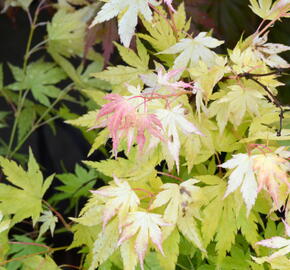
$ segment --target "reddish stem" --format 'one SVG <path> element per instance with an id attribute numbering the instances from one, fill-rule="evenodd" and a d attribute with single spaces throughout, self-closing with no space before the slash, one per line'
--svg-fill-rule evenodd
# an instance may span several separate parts
<path id="1" fill-rule="evenodd" d="M 67 264 L 63 264 L 58 267 L 60 268 L 65 268 L 63 267 L 67 268 L 67 267 L 75 269 L 82 269 L 80 268 L 82 267 L 73 265 Z"/>
<path id="2" fill-rule="evenodd" d="M 137 191 L 141 191 L 146 193 L 150 195 L 148 196 L 152 197 L 150 198 L 155 197 L 155 194 L 147 190 L 140 188 L 134 188 L 131 190 Z"/>
<path id="3" fill-rule="evenodd" d="M 160 12 L 151 4 L 149 2 L 149 6 L 160 16 L 167 22 L 172 29 L 175 36 L 177 39 L 177 30 L 175 24 L 172 23 L 174 22 L 172 22 Z"/>
<path id="4" fill-rule="evenodd" d="M 172 11 L 169 6 L 167 6 L 170 17 L 172 23 L 171 27 L 172 26 L 173 31 L 176 38 L 177 40 L 178 38 L 178 32 L 175 21 L 173 12 Z"/>
<path id="5" fill-rule="evenodd" d="M 20 261 L 25 259 L 31 257 L 38 255 L 40 255 L 50 252 L 50 248 L 49 250 L 47 250 L 31 254 L 18 257 L 3 261 L 4 262 L 0 262 L 0 266 L 2 266 L 8 263 L 15 261 Z"/>
<path id="6" fill-rule="evenodd" d="M 185 181 L 183 179 L 176 176 L 172 175 L 168 173 L 157 171 L 157 174 L 163 175 L 177 180 L 181 182 Z"/>
<path id="7" fill-rule="evenodd" d="M 41 247 L 48 249 L 52 249 L 50 247 L 43 244 L 38 243 L 26 242 L 10 241 L 7 243 L 12 244 L 27 245 L 29 245 Z"/>
<path id="8" fill-rule="evenodd" d="M 54 212 L 56 216 L 57 216 L 68 231 L 71 231 L 71 227 L 70 226 L 65 220 L 61 214 L 46 201 L 44 200 L 42 200 L 45 205 L 53 212 Z"/>

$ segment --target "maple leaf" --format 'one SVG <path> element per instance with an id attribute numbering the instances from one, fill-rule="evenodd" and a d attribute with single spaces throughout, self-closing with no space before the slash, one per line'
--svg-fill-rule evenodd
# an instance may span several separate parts
<path id="1" fill-rule="evenodd" d="M 254 13 L 261 17 L 261 18 L 266 19 L 264 18 L 269 18 L 270 20 L 269 15 L 271 14 L 272 4 L 272 0 L 250 0 L 251 5 L 250 6 L 250 7 Z"/>
<path id="2" fill-rule="evenodd" d="M 165 143 L 167 147 L 169 152 L 173 158 L 176 164 L 178 171 L 179 169 L 179 157 L 180 145 L 179 132 L 182 132 L 184 134 L 190 134 L 194 133 L 199 135 L 203 135 L 192 123 L 185 118 L 184 113 L 185 110 L 179 105 L 170 110 L 168 109 L 159 109 L 155 112 L 157 116 L 160 120 L 164 129 L 168 139 Z"/>
<path id="3" fill-rule="evenodd" d="M 161 90 L 169 90 L 169 93 L 176 92 L 181 90 L 185 90 L 186 88 L 193 89 L 194 87 L 192 83 L 188 83 L 181 81 L 177 81 L 176 77 L 180 76 L 184 70 L 184 68 L 181 68 L 173 70 L 166 72 L 165 68 L 164 67 L 161 67 L 157 68 L 157 74 L 153 73 L 148 74 L 140 75 L 140 77 L 145 84 L 149 86 L 150 87 L 145 88 L 143 92 L 143 93 L 148 94 L 154 94 L 156 91 Z"/>
<path id="4" fill-rule="evenodd" d="M 180 53 L 178 57 L 175 59 L 173 69 L 185 68 L 189 65 L 191 67 L 197 64 L 200 60 L 204 62 L 210 66 L 215 62 L 216 54 L 209 48 L 215 48 L 224 43 L 224 42 L 208 36 L 206 32 L 200 32 L 196 37 L 192 39 L 190 38 L 186 38 L 181 40 L 176 44 L 169 48 L 159 53 L 162 54 L 176 54 Z"/>
<path id="5" fill-rule="evenodd" d="M 277 153 L 266 153 L 250 156 L 247 154 L 241 154 L 233 155 L 233 158 L 220 165 L 220 167 L 231 169 L 235 168 L 230 176 L 227 190 L 224 197 L 226 197 L 240 186 L 243 198 L 246 204 L 248 214 L 255 202 L 258 193 L 264 188 L 271 196 L 275 204 L 276 209 L 281 207 L 285 201 L 289 192 L 290 184 L 288 181 L 288 177 L 287 173 L 290 169 L 290 162 L 276 154 L 282 152 L 282 155 L 289 155 L 288 151 L 283 151 L 281 149 L 277 149 Z"/>
<path id="6" fill-rule="evenodd" d="M 160 227 L 165 226 L 169 226 L 172 224 L 167 223 L 163 220 L 162 216 L 158 214 L 149 213 L 145 212 L 138 211 L 134 212 L 130 212 L 127 217 L 123 226 L 123 229 L 119 240 L 117 245 L 122 245 L 123 242 L 137 234 L 135 244 L 135 250 L 138 256 L 142 270 L 144 270 L 143 263 L 146 251 L 148 247 L 149 239 L 155 244 L 160 252 L 164 254 L 162 247 L 162 233 Z"/>
<path id="7" fill-rule="evenodd" d="M 122 226 L 125 218 L 129 211 L 135 211 L 137 208 L 140 202 L 139 198 L 129 185 L 128 182 L 119 180 L 117 177 L 114 177 L 114 182 L 116 186 L 112 185 L 93 191 L 91 191 L 93 194 L 97 194 L 108 198 L 106 201 L 103 216 L 102 218 L 103 222 L 103 230 L 107 224 L 111 219 L 114 216 L 118 213 L 118 216 L 120 220 L 119 226 Z"/>
<path id="8" fill-rule="evenodd" d="M 75 173 L 67 173 L 55 175 L 62 184 L 55 189 L 62 192 L 58 193 L 51 197 L 51 201 L 54 202 L 61 200 L 68 199 L 70 200 L 70 204 L 67 208 L 69 211 L 79 201 L 81 197 L 86 197 L 89 195 L 89 191 L 93 188 L 95 181 L 98 175 L 96 171 L 92 169 L 87 171 L 86 169 L 81 166 L 77 164 L 75 167 Z"/>
<path id="9" fill-rule="evenodd" d="M 258 187 L 258 193 L 263 187 L 270 194 L 275 204 L 276 208 L 280 208 L 283 204 L 289 192 L 290 186 L 288 179 L 288 175 L 287 173 L 290 169 L 290 163 L 284 158 L 280 156 L 275 153 L 266 153 L 252 156 L 253 165 L 253 169 L 257 177 Z M 285 186 L 287 191 L 282 192 Z M 290 156 L 288 152 L 287 158 Z M 285 194 L 283 197 L 284 192 Z"/>
<path id="10" fill-rule="evenodd" d="M 52 237 L 55 229 L 56 223 L 58 220 L 56 216 L 54 216 L 52 212 L 47 210 L 48 211 L 43 211 L 43 212 L 39 219 L 38 218 L 38 222 L 42 222 L 43 224 L 40 226 L 39 233 L 37 240 L 39 240 L 42 235 L 49 229 Z"/>
<path id="11" fill-rule="evenodd" d="M 157 1 L 153 0 L 110 0 L 103 5 L 100 11 L 92 22 L 91 26 L 102 22 L 107 21 L 115 17 L 119 14 L 122 14 L 121 18 L 118 23 L 119 29 L 118 31 L 120 36 L 121 41 L 125 47 L 129 47 L 133 34 L 134 34 L 137 23 L 138 14 L 141 13 L 147 21 L 151 22 L 152 18 L 152 12 L 149 6 L 151 5 L 155 6 L 159 4 Z"/>
<path id="12" fill-rule="evenodd" d="M 200 187 L 194 185 L 200 181 L 194 179 L 190 179 L 178 185 L 179 184 L 167 183 L 161 186 L 162 191 L 158 193 L 155 199 L 150 208 L 151 209 L 157 208 L 163 205 L 168 204 L 165 210 L 163 216 L 166 221 L 172 224 L 176 224 L 179 216 L 184 215 L 190 203 L 194 202 L 199 200 L 201 195 L 201 191 Z"/>
<path id="13" fill-rule="evenodd" d="M 285 255 L 289 253 L 290 253 L 290 239 L 286 239 L 282 237 L 276 236 L 269 239 L 262 240 L 256 243 L 256 244 L 271 248 L 276 248 L 274 249 L 283 248 L 277 252 L 273 253 L 269 258 L 269 259 Z"/>
<path id="14" fill-rule="evenodd" d="M 162 125 L 160 121 L 155 114 L 142 113 L 138 113 L 135 108 L 136 100 L 131 99 L 130 97 L 127 99 L 117 94 L 109 94 L 105 96 L 105 99 L 111 100 L 111 102 L 103 106 L 99 112 L 97 119 L 98 119 L 108 114 L 112 114 L 100 124 L 93 127 L 94 128 L 98 127 L 107 126 L 113 141 L 113 150 L 116 157 L 119 143 L 121 138 L 127 138 L 127 147 L 128 153 L 132 145 L 135 133 L 135 130 L 137 130 L 137 134 L 136 141 L 139 146 L 139 150 L 142 151 L 144 145 L 146 140 L 145 131 L 161 140 L 164 140 L 161 133 Z M 129 86 L 128 89 L 129 90 L 133 87 Z M 139 106 L 138 102 L 136 106 Z"/>
<path id="15" fill-rule="evenodd" d="M 17 245 L 11 245 L 7 254 L 10 258 L 14 258 L 21 257 L 28 258 L 36 254 L 43 253 L 48 249 L 44 247 L 45 245 L 46 244 L 42 241 L 44 240 L 40 241 L 33 239 L 32 239 L 24 235 L 13 235 L 13 241 L 16 241 L 20 243 Z M 25 263 L 25 260 L 18 261 L 16 260 L 11 262 L 7 265 L 8 270 L 9 269 L 27 269 L 31 270 L 33 268 L 28 268 L 22 264 Z M 44 265 L 45 269 L 46 269 L 50 270 L 51 268 L 47 268 L 45 267 L 48 265 Z M 33 269 L 37 269 L 38 266 L 39 268 L 39 263 L 38 265 Z M 58 268 L 53 268 L 51 269 L 56 269 Z M 26 244 L 29 243 L 31 244 Z"/>
<path id="16" fill-rule="evenodd" d="M 286 12 L 288 12 L 290 8 L 290 4 L 289 0 L 279 0 L 274 2 L 274 4 L 272 0 L 250 0 L 251 5 L 250 6 L 253 12 L 262 18 L 266 20 L 274 20 L 279 18 L 280 17 L 289 17 L 289 13 Z"/>
<path id="17" fill-rule="evenodd" d="M 232 156 L 234 157 L 219 166 L 223 168 L 234 169 L 230 175 L 227 189 L 224 198 L 228 196 L 229 194 L 233 192 L 241 185 L 242 196 L 244 200 L 247 207 L 247 212 L 249 215 L 249 212 L 253 206 L 256 200 L 258 192 L 258 186 L 255 177 L 253 169 L 253 163 L 251 157 L 247 154 L 238 154 Z"/>
<path id="18" fill-rule="evenodd" d="M 238 127 L 241 123 L 247 111 L 252 115 L 258 115 L 259 104 L 264 98 L 262 94 L 258 90 L 253 88 L 253 86 L 248 86 L 242 87 L 238 85 L 233 85 L 228 87 L 230 90 L 226 95 L 218 99 L 211 104 L 209 109 L 209 113 L 210 117 L 216 116 L 217 122 L 221 133 L 222 133 L 228 121 L 234 124 L 235 127 Z"/>
<path id="19" fill-rule="evenodd" d="M 136 126 L 137 128 L 137 137 L 136 141 L 139 146 L 139 150 L 142 151 L 146 140 L 144 133 L 147 131 L 152 135 L 159 139 L 163 141 L 164 139 L 161 133 L 160 132 L 161 127 L 162 129 L 162 125 L 160 121 L 155 114 L 143 114 L 138 117 Z M 128 151 L 130 150 L 130 146 L 132 145 L 131 141 L 128 140 Z"/>
<path id="20" fill-rule="evenodd" d="M 49 97 L 56 98 L 60 94 L 60 90 L 53 85 L 66 78 L 66 75 L 61 68 L 57 67 L 55 63 L 47 62 L 42 61 L 44 60 L 39 60 L 28 65 L 26 74 L 22 70 L 17 67 L 10 65 L 10 68 L 16 80 L 16 82 L 7 86 L 13 90 L 18 90 L 30 89 L 34 98 L 42 104 L 48 106 L 50 105 Z"/>
<path id="21" fill-rule="evenodd" d="M 95 238 L 94 241 L 93 245 L 90 265 L 89 270 L 102 269 L 102 267 L 97 267 L 99 266 L 109 259 L 109 258 L 114 252 L 118 247 L 117 245 L 119 237 L 118 223 L 118 219 L 114 218 L 108 225 L 105 230 L 99 232 L 96 238 L 92 235 L 91 238 L 92 236 Z M 95 234 L 98 229 L 96 229 L 92 232 Z M 89 248 L 91 249 L 90 245 L 89 243 Z M 81 236 L 82 237 L 83 233 Z"/>
<path id="22" fill-rule="evenodd" d="M 29 151 L 28 172 L 19 166 L 13 161 L 0 157 L 0 164 L 3 169 L 3 173 L 7 176 L 7 180 L 14 185 L 0 183 L 0 210 L 5 215 L 14 215 L 12 221 L 16 223 L 26 218 L 31 217 L 34 225 L 39 217 L 42 210 L 42 198 L 51 183 L 53 179 L 53 175 L 49 177 L 44 181 L 38 165 L 34 158 L 32 151 Z"/>
<path id="23" fill-rule="evenodd" d="M 203 247 L 202 241 L 195 221 L 193 217 L 196 216 L 199 218 L 199 213 L 196 209 L 194 205 L 195 202 L 201 201 L 202 195 L 201 188 L 195 185 L 199 181 L 194 179 L 190 179 L 178 185 L 179 184 L 166 183 L 160 187 L 164 190 L 157 194 L 156 198 L 150 208 L 157 208 L 163 205 L 167 205 L 163 215 L 164 220 L 169 223 L 173 225 L 177 225 L 178 229 L 191 241 L 200 249 L 203 251 L 205 251 Z M 164 235 L 166 236 L 172 232 L 176 227 L 172 226 L 167 228 L 169 229 L 164 231 Z"/>
<path id="24" fill-rule="evenodd" d="M 269 66 L 275 68 L 289 68 L 290 64 L 277 54 L 290 50 L 290 46 L 282 45 L 284 44 L 274 43 L 266 43 L 268 39 L 268 33 L 270 32 L 268 32 L 261 37 L 258 36 L 254 38 L 252 46 L 253 49 L 255 54 L 254 55 L 259 59 L 263 61 Z"/>
<path id="25" fill-rule="evenodd" d="M 218 256 L 217 257 L 218 262 L 221 262 L 226 255 L 231 249 L 234 242 L 239 228 L 241 228 L 241 232 L 246 236 L 245 231 L 249 231 L 248 226 L 255 229 L 255 224 L 251 214 L 248 218 L 244 214 L 244 222 L 239 222 L 241 225 L 237 224 L 237 211 L 240 207 L 240 202 L 233 197 L 235 196 L 229 196 L 223 199 L 226 189 L 226 184 L 223 180 L 216 176 L 210 175 L 203 176 L 199 176 L 198 179 L 207 185 L 209 185 L 202 188 L 203 193 L 205 194 L 206 204 L 204 211 L 203 209 L 202 231 L 205 247 L 214 239 L 217 243 L 215 247 Z M 242 224 L 246 223 L 246 225 Z"/>
<path id="26" fill-rule="evenodd" d="M 82 56 L 85 48 L 85 40 L 86 34 L 87 24 L 91 19 L 90 7 L 86 7 L 70 12 L 64 8 L 60 8 L 55 14 L 52 19 L 47 25 L 48 40 L 48 44 L 49 50 L 62 55 L 66 57 L 78 56 Z M 88 48 L 85 54 L 92 60 L 97 58 L 92 56 L 97 54 L 92 50 Z"/>
<path id="27" fill-rule="evenodd" d="M 269 256 L 267 256 L 258 258 L 256 257 L 252 257 L 256 262 L 261 264 L 265 262 L 269 262 L 270 264 L 275 263 L 275 259 L 278 258 L 284 260 L 281 257 L 290 253 L 290 239 L 287 239 L 279 236 L 275 236 L 269 239 L 262 240 L 256 243 L 256 245 L 261 245 L 266 247 L 276 249 L 280 249 Z M 283 221 L 285 226 L 285 231 L 287 236 L 290 237 L 290 233 L 289 226 L 286 222 Z M 288 266 L 290 262 L 290 260 L 289 259 L 285 258 L 285 261 L 288 261 Z"/>
<path id="28" fill-rule="evenodd" d="M 117 150 L 121 135 L 117 132 L 122 129 L 128 131 L 132 129 L 136 121 L 137 116 L 135 108 L 123 97 L 117 94 L 109 94 L 104 97 L 112 102 L 104 105 L 99 112 L 97 118 L 98 119 L 104 116 L 113 113 L 107 119 L 107 121 L 103 121 L 103 123 L 94 127 L 98 127 L 107 126 L 109 130 L 111 136 L 113 140 L 113 150 L 116 157 L 117 153 Z"/>

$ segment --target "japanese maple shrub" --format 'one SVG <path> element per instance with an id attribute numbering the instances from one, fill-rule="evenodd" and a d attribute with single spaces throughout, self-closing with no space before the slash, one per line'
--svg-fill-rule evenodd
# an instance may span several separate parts
<path id="1" fill-rule="evenodd" d="M 50 185 L 53 175 L 44 180 L 31 151 L 27 172 L 10 159 L 10 154 L 0 159 L 4 174 L 12 185 L 0 183 L 0 241 L 0 254 L 4 259 L 3 270 L 8 262 L 9 230 L 24 219 L 31 218 L 34 226 L 41 223 L 38 239 L 49 229 L 53 232 L 56 221 L 60 219 L 66 228 L 75 235 L 69 248 L 82 248 L 83 259 L 78 269 L 143 269 L 245 270 L 290 269 L 290 209 L 289 152 L 289 108 L 277 98 L 280 76 L 290 71 L 290 65 L 279 54 L 290 49 L 287 45 L 267 42 L 269 33 L 278 20 L 289 24 L 290 1 L 250 0 L 249 8 L 263 20 L 251 36 L 242 36 L 233 49 L 228 49 L 226 54 L 217 54 L 224 42 L 214 37 L 215 32 L 201 32 L 194 34 L 190 31 L 191 20 L 182 1 L 128 0 L 106 0 L 95 5 L 80 1 L 67 1 L 66 7 L 60 7 L 47 27 L 48 34 L 47 49 L 56 63 L 45 63 L 41 60 L 29 64 L 23 72 L 11 67 L 17 81 L 9 87 L 19 91 L 30 89 L 33 97 L 43 105 L 50 106 L 49 97 L 56 97 L 59 93 L 55 89 L 48 94 L 48 88 L 68 76 L 79 91 L 86 96 L 91 104 L 87 113 L 78 117 L 62 108 L 61 115 L 67 123 L 80 128 L 92 144 L 89 156 L 98 150 L 106 153 L 107 159 L 96 161 L 83 161 L 89 171 L 78 165 L 75 174 L 65 174 L 57 176 L 65 185 L 57 188 L 61 193 L 54 195 L 51 201 L 57 202 L 74 196 L 73 188 L 69 189 L 69 181 L 79 181 L 79 190 L 88 185 L 83 195 L 88 201 L 76 217 L 70 217 L 70 224 L 42 198 Z M 92 62 L 86 71 L 75 69 L 68 57 L 81 54 L 83 48 L 77 43 L 61 42 L 59 25 L 63 15 L 74 22 L 91 9 L 97 12 L 87 22 L 91 29 L 104 25 L 109 32 L 108 21 L 117 20 L 119 42 L 114 44 L 124 64 L 108 65 L 104 70 L 93 67 L 101 56 L 91 51 L 86 55 Z M 49 255 L 57 249 L 38 244 L 47 248 L 42 254 L 23 258 L 22 269 L 60 269 Z M 26 74 L 37 74 L 39 68 L 55 75 L 43 83 L 43 92 L 39 92 L 40 83 L 30 84 Z M 97 176 L 107 184 L 95 190 L 91 184 Z M 74 34 L 83 35 L 85 29 L 75 25 Z M 42 259 L 47 268 L 33 268 L 33 265 L 40 265 Z M 69 3 L 85 6 L 76 11 Z M 19 198 L 16 203 L 11 196 Z M 77 200 L 71 200 L 72 207 Z"/>

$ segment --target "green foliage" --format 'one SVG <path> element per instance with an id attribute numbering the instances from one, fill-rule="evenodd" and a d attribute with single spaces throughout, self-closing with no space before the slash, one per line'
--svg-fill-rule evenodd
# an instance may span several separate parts
<path id="1" fill-rule="evenodd" d="M 30 151 L 28 165 L 28 170 L 26 171 L 21 167 L 19 166 L 13 161 L 0 157 L 0 162 L 3 172 L 7 178 L 8 181 L 14 185 L 14 186 L 6 184 L 0 184 L 0 209 L 4 215 L 14 215 L 12 220 L 14 223 L 19 222 L 26 218 L 31 217 L 34 224 L 36 223 L 42 210 L 42 198 L 52 182 L 54 175 L 51 176 L 44 180 L 42 175 L 31 150 Z"/>
<path id="2" fill-rule="evenodd" d="M 87 170 L 79 165 L 77 164 L 75 168 L 75 174 L 69 173 L 59 174 L 55 177 L 62 182 L 63 185 L 57 187 L 56 189 L 61 192 L 52 196 L 51 201 L 55 202 L 66 199 L 70 199 L 70 205 L 68 210 L 77 204 L 77 203 L 81 197 L 86 197 L 89 195 L 89 191 L 94 187 L 95 182 L 98 175 L 95 170 Z"/>
<path id="3" fill-rule="evenodd" d="M 39 256 L 34 256 L 24 260 L 24 264 L 23 269 L 26 270 L 32 270 L 42 267 L 48 270 L 58 270 L 62 269 L 58 267 L 51 257 L 47 256 L 43 257 Z"/>
<path id="4" fill-rule="evenodd" d="M 38 252 L 42 252 L 46 251 L 46 248 L 40 245 L 44 243 L 41 241 L 35 241 L 23 235 L 14 235 L 12 239 L 20 243 L 16 243 L 10 247 L 8 254 L 9 255 L 13 258 L 34 254 Z M 7 264 L 7 270 L 26 269 L 25 266 L 25 260 L 24 262 L 15 260 Z M 34 261 L 36 260 L 31 260 Z"/>
<path id="5" fill-rule="evenodd" d="M 89 10 L 88 8 L 84 8 L 77 11 L 71 12 L 64 9 L 59 9 L 57 13 L 54 16 L 51 22 L 47 25 L 48 39 L 48 43 L 49 49 L 58 53 L 66 57 L 74 56 L 77 55 L 81 56 L 83 52 L 86 26 L 86 21 L 90 20 Z"/>
<path id="6" fill-rule="evenodd" d="M 54 98 L 58 97 L 61 91 L 53 85 L 66 78 L 65 73 L 53 63 L 44 62 L 43 60 L 37 60 L 39 61 L 30 64 L 27 68 L 27 73 L 25 74 L 20 68 L 10 65 L 10 68 L 16 81 L 16 82 L 8 86 L 10 90 L 11 89 L 17 91 L 28 89 L 31 90 L 33 97 L 42 104 L 48 106 L 50 105 L 49 97 Z"/>

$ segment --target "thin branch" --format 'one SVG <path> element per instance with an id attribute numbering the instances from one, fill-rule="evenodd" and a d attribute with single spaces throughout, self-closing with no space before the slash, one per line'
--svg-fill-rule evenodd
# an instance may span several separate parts
<path id="1" fill-rule="evenodd" d="M 21 261 L 28 258 L 38 255 L 42 255 L 43 254 L 48 253 L 51 251 L 49 250 L 44 250 L 46 251 L 42 251 L 40 252 L 34 253 L 27 255 L 22 256 L 13 258 L 8 260 L 6 260 L 2 262 L 0 262 L 0 266 L 2 266 L 8 263 L 15 261 Z"/>
<path id="2" fill-rule="evenodd" d="M 58 267 L 60 268 L 67 268 L 78 269 L 82 269 L 80 268 L 82 267 L 73 265 L 67 264 L 63 264 Z"/>
<path id="3" fill-rule="evenodd" d="M 52 253 L 56 251 L 63 250 L 68 248 L 68 246 L 59 247 L 55 248 L 52 248 L 48 246 L 37 243 L 23 242 L 9 242 L 9 244 L 15 244 L 30 245 L 42 247 L 47 248 L 47 250 L 42 251 L 26 255 L 17 257 L 0 262 L 0 266 L 6 265 L 8 263 L 15 261 L 21 261 L 28 258 L 38 255 L 40 255 L 48 253 Z"/>
<path id="4" fill-rule="evenodd" d="M 183 179 L 176 176 L 172 175 L 168 173 L 157 171 L 157 174 L 163 175 L 177 180 L 181 182 L 185 181 Z"/>
<path id="5" fill-rule="evenodd" d="M 43 244 L 30 242 L 26 242 L 16 241 L 18 242 L 14 241 L 10 241 L 7 243 L 12 244 L 25 245 L 29 245 L 33 246 L 42 247 L 47 249 L 51 249 L 52 248 L 48 246 Z"/>
<path id="6" fill-rule="evenodd" d="M 149 191 L 142 188 L 133 188 L 134 191 L 140 191 L 144 192 L 150 196 L 151 197 L 155 197 L 155 194 Z"/>
<path id="7" fill-rule="evenodd" d="M 65 220 L 61 214 L 46 201 L 43 198 L 42 201 L 51 211 L 55 213 L 55 214 L 60 220 L 68 231 L 71 231 L 71 227 Z"/>
<path id="8" fill-rule="evenodd" d="M 282 75 L 282 73 L 289 70 L 289 68 L 279 68 L 275 70 L 268 73 L 261 74 L 257 74 L 245 72 L 245 73 L 238 74 L 238 77 L 245 77 L 246 79 L 250 79 L 254 77 L 263 77 L 275 75 Z"/>
<path id="9" fill-rule="evenodd" d="M 277 136 L 281 136 L 282 129 L 283 127 L 283 123 L 284 115 L 285 111 L 278 99 L 274 96 L 268 88 L 267 86 L 266 86 L 262 83 L 253 77 L 250 77 L 249 79 L 255 82 L 263 88 L 270 97 L 273 103 L 276 107 L 280 109 L 279 118 L 279 129 L 277 131 Z"/>

